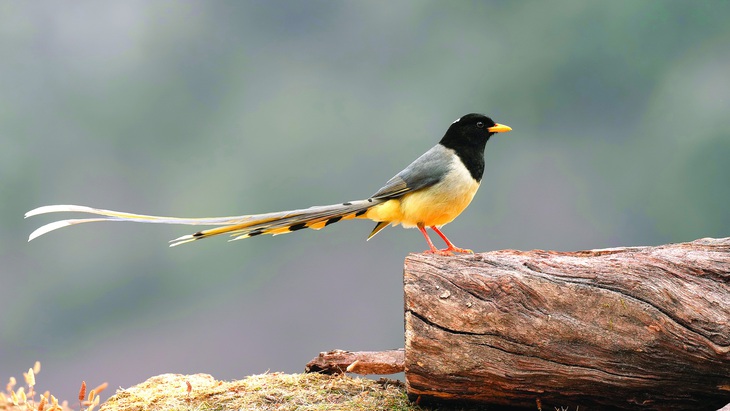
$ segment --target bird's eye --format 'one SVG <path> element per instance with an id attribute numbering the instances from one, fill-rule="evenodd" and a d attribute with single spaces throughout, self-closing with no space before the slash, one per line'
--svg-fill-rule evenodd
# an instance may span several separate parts
<path id="1" fill-rule="evenodd" d="M 482 128 L 484 127 L 484 123 L 480 121 L 481 122 L 477 122 L 476 125 L 478 128 Z"/>

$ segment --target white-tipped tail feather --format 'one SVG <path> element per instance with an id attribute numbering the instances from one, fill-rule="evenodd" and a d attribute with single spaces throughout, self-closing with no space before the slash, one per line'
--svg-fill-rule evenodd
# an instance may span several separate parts
<path id="1" fill-rule="evenodd" d="M 201 231 L 169 241 L 171 247 L 209 237 L 224 234 L 228 234 L 236 240 L 263 234 L 279 235 L 305 228 L 319 229 L 341 220 L 361 217 L 372 207 L 385 201 L 380 199 L 369 199 L 325 206 L 316 206 L 305 209 L 252 215 L 206 218 L 184 218 L 156 216 L 122 212 L 75 205 L 53 205 L 36 208 L 26 213 L 25 218 L 43 214 L 62 212 L 74 212 L 92 214 L 101 217 L 62 220 L 43 225 L 30 234 L 28 241 L 60 228 L 83 223 L 109 221 L 185 225 L 224 226 Z"/>

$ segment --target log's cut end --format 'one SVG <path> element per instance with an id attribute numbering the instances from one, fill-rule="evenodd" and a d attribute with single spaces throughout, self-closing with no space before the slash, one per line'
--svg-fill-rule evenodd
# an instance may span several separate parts
<path id="1" fill-rule="evenodd" d="M 498 405 L 548 409 L 564 407 L 587 409 L 674 409 L 715 410 L 730 402 L 730 239 L 701 239 L 690 243 L 571 252 L 505 250 L 460 257 L 441 257 L 422 254 L 409 255 L 405 262 L 405 376 L 409 395 L 423 400 L 459 400 Z"/>

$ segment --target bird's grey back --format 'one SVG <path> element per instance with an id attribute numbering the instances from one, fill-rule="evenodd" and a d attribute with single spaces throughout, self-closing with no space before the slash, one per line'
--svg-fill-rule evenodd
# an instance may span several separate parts
<path id="1" fill-rule="evenodd" d="M 434 185 L 441 181 L 448 172 L 455 157 L 454 151 L 439 144 L 437 144 L 388 181 L 381 189 L 371 196 L 371 198 L 381 198 L 398 197 L 408 192 L 417 190 Z"/>

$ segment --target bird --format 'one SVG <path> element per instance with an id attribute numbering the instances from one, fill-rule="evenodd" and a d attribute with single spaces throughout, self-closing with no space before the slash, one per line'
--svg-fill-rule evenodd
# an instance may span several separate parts
<path id="1" fill-rule="evenodd" d="M 424 252 L 429 254 L 448 255 L 455 253 L 472 253 L 472 250 L 457 247 L 442 233 L 441 228 L 455 219 L 471 202 L 480 185 L 485 169 L 484 151 L 487 142 L 495 133 L 505 133 L 513 130 L 508 126 L 497 123 L 484 114 L 470 113 L 459 118 L 450 125 L 438 143 L 389 180 L 383 186 L 367 199 L 295 210 L 249 215 L 207 218 L 182 218 L 147 215 L 115 211 L 76 205 L 49 205 L 36 208 L 26 213 L 25 218 L 49 213 L 72 212 L 92 214 L 94 218 L 67 219 L 54 222 L 42 226 L 30 234 L 28 241 L 60 228 L 90 222 L 129 222 L 215 226 L 169 241 L 171 247 L 215 236 L 226 234 L 231 237 L 230 241 L 268 234 L 275 235 L 285 234 L 306 228 L 318 230 L 340 221 L 355 219 L 369 219 L 377 223 L 367 238 L 368 241 L 386 227 L 401 225 L 406 228 L 418 228 L 430 248 Z M 428 227 L 446 243 L 446 248 L 438 249 L 431 240 L 427 232 Z"/>

